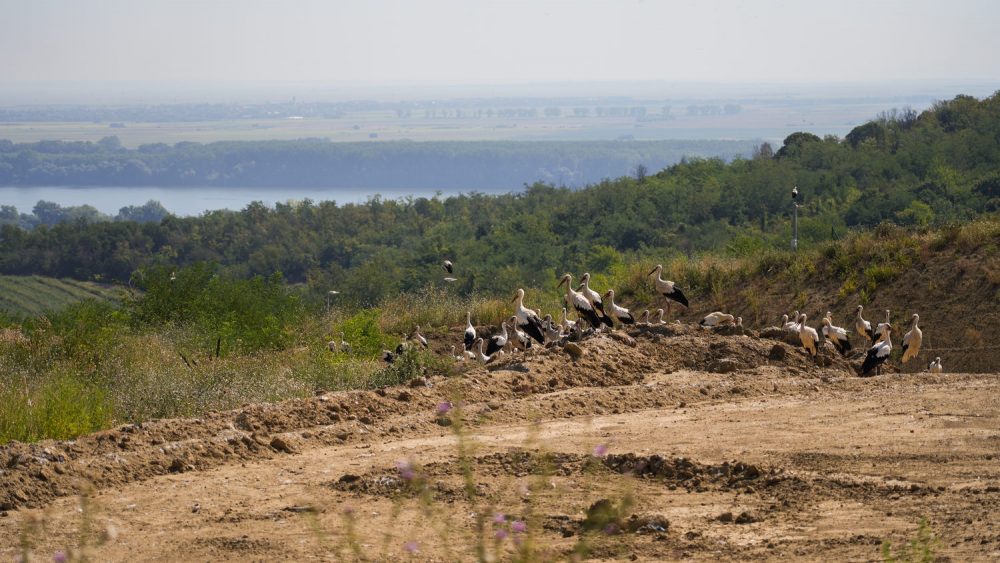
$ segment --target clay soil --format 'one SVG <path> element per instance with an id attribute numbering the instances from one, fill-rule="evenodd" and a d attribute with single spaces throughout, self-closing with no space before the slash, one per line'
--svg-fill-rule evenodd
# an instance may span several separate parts
<path id="1" fill-rule="evenodd" d="M 529 548 L 535 560 L 568 560 L 576 554 L 588 560 L 882 560 L 880 546 L 887 539 L 897 554 L 923 531 L 926 546 L 936 560 L 1000 561 L 1000 382 L 994 374 L 896 373 L 861 379 L 855 372 L 856 359 L 828 358 L 820 368 L 797 347 L 751 335 L 723 336 L 682 324 L 593 337 L 580 343 L 584 354 L 575 360 L 559 349 L 538 349 L 484 366 L 471 364 L 454 377 L 419 379 L 401 387 L 325 395 L 277 404 L 257 404 L 196 419 L 162 420 L 117 428 L 71 441 L 0 446 L 0 560 L 16 560 L 23 546 L 43 562 L 59 550 L 75 550 L 95 560 L 176 561 L 372 560 L 475 561 L 477 524 L 488 556 L 509 561 Z"/>

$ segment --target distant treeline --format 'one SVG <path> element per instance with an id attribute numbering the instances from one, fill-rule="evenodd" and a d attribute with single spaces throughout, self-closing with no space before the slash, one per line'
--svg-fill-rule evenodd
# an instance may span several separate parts
<path id="1" fill-rule="evenodd" d="M 431 189 L 480 190 L 512 189 L 538 181 L 573 187 L 634 173 L 639 167 L 657 170 L 688 157 L 721 157 L 726 159 L 749 154 L 754 144 L 748 141 L 599 141 L 561 142 L 402 142 L 335 143 L 323 140 L 222 142 L 208 143 L 147 144 L 133 150 L 123 148 L 117 137 L 111 136 L 96 142 L 45 141 L 22 144 L 0 139 L 0 185 L 315 187 L 361 187 L 379 189 Z"/>
<path id="2" fill-rule="evenodd" d="M 690 159 L 652 174 L 637 173 L 574 190 L 538 182 L 519 194 L 371 200 L 362 204 L 337 205 L 332 202 L 281 204 L 272 209 L 256 202 L 240 212 L 214 212 L 187 218 L 168 216 L 157 222 L 75 222 L 24 230 L 12 225 L 0 226 L 0 273 L 127 281 L 138 270 L 155 264 L 168 268 L 213 261 L 238 277 L 281 272 L 292 282 L 303 283 L 319 296 L 336 287 L 347 298 L 364 302 L 442 282 L 441 259 L 450 258 L 456 265 L 456 291 L 507 291 L 512 287 L 543 287 L 566 270 L 605 272 L 634 259 L 653 263 L 705 250 L 725 250 L 737 257 L 788 246 L 792 185 L 799 188 L 799 237 L 803 247 L 842 236 L 848 229 L 889 221 L 914 227 L 957 222 L 1000 210 L 1000 93 L 981 101 L 964 95 L 938 104 L 919 115 L 912 111 L 888 112 L 850 132 L 844 139 L 795 132 L 776 150 L 762 143 L 749 159 Z M 325 151 L 328 143 L 291 144 Z"/>

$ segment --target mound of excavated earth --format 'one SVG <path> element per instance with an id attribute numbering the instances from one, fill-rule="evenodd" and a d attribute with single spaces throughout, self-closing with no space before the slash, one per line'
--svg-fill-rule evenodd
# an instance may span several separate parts
<path id="1" fill-rule="evenodd" d="M 72 547 L 100 560 L 199 560 L 406 559 L 447 561 L 476 559 L 476 540 L 489 555 L 507 558 L 530 548 L 538 559 L 565 559 L 573 552 L 604 560 L 720 559 L 879 559 L 884 539 L 895 553 L 919 537 L 935 555 L 962 560 L 1000 558 L 1000 464 L 1000 384 L 994 375 L 895 374 L 857 378 L 857 356 L 846 360 L 826 351 L 817 361 L 789 343 L 747 335 L 723 335 L 677 324 L 586 337 L 573 355 L 556 346 L 507 355 L 486 366 L 469 362 L 454 378 L 433 377 L 382 390 L 345 392 L 208 414 L 198 419 L 161 420 L 127 426 L 67 441 L 0 446 L 0 537 L 17 538 L 42 560 Z M 22 552 L 15 541 L 0 543 L 0 559 L 13 559 Z"/>

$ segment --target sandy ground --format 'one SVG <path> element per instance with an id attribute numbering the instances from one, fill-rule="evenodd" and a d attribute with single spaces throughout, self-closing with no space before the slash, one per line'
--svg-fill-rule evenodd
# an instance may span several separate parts
<path id="1" fill-rule="evenodd" d="M 378 392 L 341 393 L 208 415 L 201 419 L 156 421 L 95 434 L 73 442 L 7 445 L 0 449 L 0 560 L 16 560 L 22 543 L 42 562 L 59 550 L 79 550 L 97 560 L 396 560 L 437 561 L 475 560 L 477 543 L 489 559 L 510 560 L 527 553 L 534 560 L 568 560 L 576 554 L 591 560 L 881 560 L 880 545 L 888 539 L 896 551 L 918 536 L 922 518 L 932 554 L 942 561 L 1000 561 L 1000 379 L 988 374 L 894 374 L 859 379 L 848 362 L 836 358 L 820 369 L 791 346 L 748 336 L 719 336 L 685 327 L 583 341 L 584 357 L 574 361 L 558 350 L 538 350 L 448 379 L 436 378 Z M 436 412 L 443 401 L 454 405 L 444 416 Z"/>

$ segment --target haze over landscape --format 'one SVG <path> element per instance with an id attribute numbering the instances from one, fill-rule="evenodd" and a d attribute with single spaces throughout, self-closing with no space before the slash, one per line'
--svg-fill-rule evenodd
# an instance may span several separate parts
<path id="1" fill-rule="evenodd" d="M 1000 3 L 988 0 L 424 0 L 0 0 L 0 561 L 583 561 L 762 560 L 1000 561 L 1000 472 L 996 462 L 1000 417 L 1000 129 Z"/>

